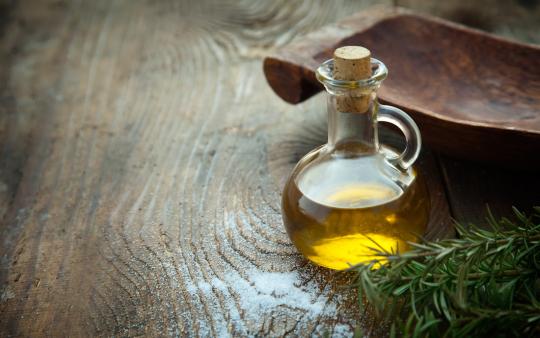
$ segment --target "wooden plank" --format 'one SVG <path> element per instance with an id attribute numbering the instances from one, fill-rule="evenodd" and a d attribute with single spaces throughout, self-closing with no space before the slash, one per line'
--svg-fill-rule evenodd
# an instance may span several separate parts
<path id="1" fill-rule="evenodd" d="M 282 1 L 278 2 L 104 1 L 73 2 L 37 1 L 12 2 L 2 38 L 2 93 L 2 133 L 2 168 L 19 174 L 1 174 L 6 183 L 5 216 L 1 221 L 0 274 L 0 336 L 157 336 L 168 335 L 217 336 L 268 336 L 295 335 L 332 331 L 349 332 L 362 321 L 354 305 L 354 291 L 340 288 L 350 280 L 306 263 L 291 246 L 282 225 L 280 211 L 281 182 L 291 167 L 291 156 L 300 152 L 299 144 L 306 141 L 294 113 L 299 108 L 285 105 L 267 88 L 261 69 L 261 56 L 298 35 L 335 20 L 366 5 L 369 1 L 346 3 L 321 2 L 316 12 L 310 3 Z M 284 151 L 279 135 L 294 135 L 299 141 Z M 320 101 L 312 101 L 300 109 L 322 109 Z"/>
<path id="2" fill-rule="evenodd" d="M 496 218 L 505 217 L 513 218 L 512 205 L 522 211 L 530 213 L 533 206 L 540 206 L 540 182 L 537 171 L 513 168 L 510 160 L 504 169 L 493 165 L 456 160 L 446 156 L 440 156 L 439 161 L 444 177 L 451 208 L 452 214 L 457 221 L 466 225 L 470 223 L 485 227 L 488 206 Z M 425 11 L 453 20 L 498 34 L 519 41 L 540 44 L 540 20 L 540 7 L 525 1 L 510 1 L 502 3 L 495 0 L 484 0 L 472 2 L 463 2 L 456 0 L 435 3 L 423 0 L 400 0 L 399 4 L 416 10 Z M 493 153 L 497 154 L 497 149 L 493 148 Z"/>
<path id="3" fill-rule="evenodd" d="M 472 223 L 481 226 L 485 226 L 488 206 L 496 218 L 506 217 L 513 218 L 512 205 L 524 212 L 530 213 L 533 206 L 540 206 L 540 182 L 537 172 L 526 172 L 522 170 L 514 170 L 496 167 L 483 164 L 461 161 L 442 156 L 440 160 L 453 216 L 459 222 L 465 224 Z"/>
<path id="4" fill-rule="evenodd" d="M 322 96 L 294 108 L 281 102 L 265 84 L 261 68 L 261 57 L 293 38 L 364 7 L 371 1 L 311 2 L 196 1 L 91 1 L 69 2 L 31 1 L 9 2 L 0 39 L 1 167 L 3 217 L 0 222 L 0 336 L 221 336 L 268 336 L 321 334 L 326 331 L 347 335 L 359 324 L 375 335 L 386 329 L 355 310 L 354 290 L 343 289 L 351 276 L 334 274 L 306 263 L 288 242 L 280 217 L 280 190 L 293 164 L 314 144 L 319 144 L 324 125 L 313 116 L 324 112 Z M 444 200 L 441 188 L 436 196 Z"/>
<path id="5" fill-rule="evenodd" d="M 427 13 L 441 17 L 489 32 L 524 42 L 540 44 L 540 35 L 538 30 L 540 13 L 540 8 L 537 1 L 531 0 L 512 0 L 508 1 L 490 0 L 478 0 L 474 1 L 454 0 L 439 1 L 423 0 L 396 0 L 395 5 L 405 7 L 420 12 Z"/>

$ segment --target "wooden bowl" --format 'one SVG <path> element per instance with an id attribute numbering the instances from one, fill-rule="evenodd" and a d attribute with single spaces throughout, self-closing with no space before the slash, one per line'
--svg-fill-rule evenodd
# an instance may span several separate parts
<path id="1" fill-rule="evenodd" d="M 440 19 L 414 14 L 406 10 L 378 8 L 359 13 L 335 25 L 309 35 L 303 40 L 286 47 L 273 56 L 265 59 L 264 70 L 267 80 L 276 93 L 288 102 L 295 103 L 301 102 L 322 89 L 314 75 L 315 70 L 321 62 L 331 57 L 335 48 L 346 45 L 362 45 L 371 50 L 374 57 L 384 62 L 389 70 L 389 76 L 378 92 L 381 101 L 404 109 L 413 117 L 420 127 L 425 143 L 433 148 L 458 157 L 502 164 L 509 167 L 540 168 L 540 50 L 538 46 L 517 43 Z"/>

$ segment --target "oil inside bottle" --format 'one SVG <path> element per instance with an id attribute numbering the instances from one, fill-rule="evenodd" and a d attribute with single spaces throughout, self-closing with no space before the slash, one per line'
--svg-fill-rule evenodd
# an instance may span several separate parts
<path id="1" fill-rule="evenodd" d="M 286 228 L 292 241 L 301 253 L 310 260 L 319 265 L 338 270 L 346 269 L 355 264 L 372 262 L 376 257 L 376 250 L 391 252 L 402 252 L 411 248 L 407 242 L 417 241 L 419 236 L 424 235 L 429 213 L 429 198 L 424 184 L 411 169 L 405 177 L 400 179 L 380 168 L 384 167 L 384 157 L 379 155 L 352 157 L 323 157 L 316 153 L 308 157 L 305 163 L 300 163 L 286 185 L 283 198 L 283 216 Z"/>

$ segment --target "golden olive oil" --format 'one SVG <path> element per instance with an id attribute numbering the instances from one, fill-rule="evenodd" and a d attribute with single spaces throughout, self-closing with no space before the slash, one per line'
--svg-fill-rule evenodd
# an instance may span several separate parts
<path id="1" fill-rule="evenodd" d="M 302 168 L 302 174 L 291 178 L 285 187 L 283 199 L 283 217 L 287 231 L 292 241 L 301 253 L 310 260 L 319 265 L 338 270 L 346 269 L 358 263 L 367 263 L 376 258 L 374 249 L 392 252 L 402 252 L 410 249 L 409 241 L 418 241 L 418 237 L 424 234 L 429 215 L 429 197 L 423 182 L 414 174 L 407 186 L 403 186 L 382 173 L 374 170 L 361 172 L 362 167 L 377 167 L 377 156 L 352 159 L 335 159 Z"/>

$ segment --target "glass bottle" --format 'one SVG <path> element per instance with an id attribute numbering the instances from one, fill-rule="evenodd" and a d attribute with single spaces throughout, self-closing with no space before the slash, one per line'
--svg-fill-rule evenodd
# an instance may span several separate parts
<path id="1" fill-rule="evenodd" d="M 333 76 L 334 60 L 325 61 L 318 69 L 316 75 L 327 91 L 328 126 L 328 142 L 310 152 L 297 163 L 284 188 L 282 199 L 282 213 L 285 226 L 289 236 L 296 247 L 306 258 L 319 265 L 338 270 L 347 269 L 352 265 L 369 262 L 376 258 L 374 249 L 390 252 L 403 252 L 410 248 L 408 242 L 415 241 L 425 233 L 429 215 L 430 204 L 427 189 L 412 166 L 420 151 L 421 141 L 419 129 L 410 116 L 395 107 L 379 104 L 376 97 L 376 90 L 387 75 L 387 69 L 382 62 L 368 56 L 372 71 L 371 77 L 356 81 L 338 80 Z M 400 154 L 395 150 L 379 143 L 377 125 L 379 121 L 394 124 L 405 135 L 406 149 Z M 352 97 L 365 103 L 366 111 L 361 113 L 344 111 L 343 101 Z"/>

